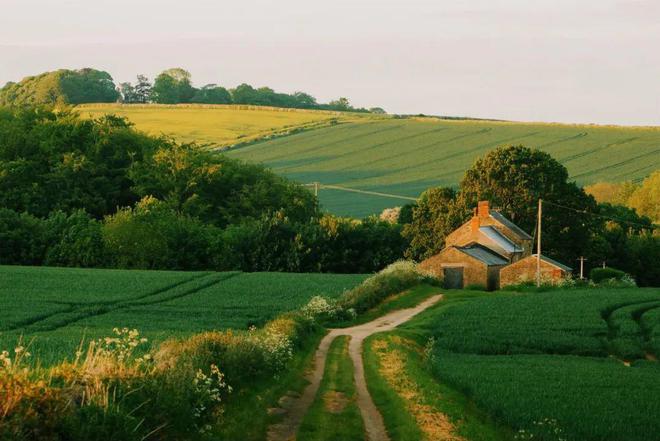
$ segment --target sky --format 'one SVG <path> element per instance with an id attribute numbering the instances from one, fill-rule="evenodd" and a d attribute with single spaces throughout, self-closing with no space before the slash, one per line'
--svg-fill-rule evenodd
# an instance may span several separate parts
<path id="1" fill-rule="evenodd" d="M 153 77 L 166 68 L 182 67 L 190 71 L 196 86 L 213 82 L 230 88 L 244 82 L 285 92 L 306 91 L 324 102 L 345 95 L 356 106 L 381 106 L 391 113 L 443 115 L 534 121 L 637 125 L 660 125 L 660 0 L 234 0 L 0 0 L 0 84 L 57 68 L 92 67 L 108 71 L 117 82 L 133 80 L 138 73 Z"/>

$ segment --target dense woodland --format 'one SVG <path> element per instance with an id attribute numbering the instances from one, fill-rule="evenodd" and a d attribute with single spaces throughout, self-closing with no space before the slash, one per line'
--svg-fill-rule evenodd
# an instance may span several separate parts
<path id="1" fill-rule="evenodd" d="M 544 253 L 574 267 L 578 256 L 586 256 L 590 265 L 607 264 L 633 274 L 641 285 L 660 285 L 660 240 L 650 219 L 625 206 L 600 203 L 569 180 L 566 168 L 544 152 L 519 146 L 497 148 L 467 170 L 459 188 L 432 188 L 422 194 L 417 204 L 404 207 L 397 219 L 382 220 L 374 216 L 363 220 L 340 218 L 322 212 L 312 192 L 258 165 L 239 162 L 193 144 L 182 144 L 163 137 L 153 137 L 135 130 L 127 120 L 113 116 L 87 121 L 68 111 L 16 107 L 0 109 L 0 263 L 94 267 L 360 273 L 375 271 L 404 256 L 418 261 L 441 250 L 446 235 L 470 217 L 477 200 L 487 199 L 526 231 L 534 232 L 537 198 L 545 200 L 543 241 Z"/>
<path id="2" fill-rule="evenodd" d="M 0 91 L 0 105 L 53 105 L 120 102 L 128 104 L 142 104 L 147 103 L 170 104 L 196 103 L 203 104 L 242 104 L 307 109 L 384 113 L 383 109 L 379 108 L 366 109 L 353 107 L 347 98 L 342 97 L 327 104 L 318 103 L 315 97 L 303 92 L 296 92 L 291 94 L 279 93 L 268 87 L 255 88 L 245 83 L 231 89 L 214 84 L 208 84 L 199 88 L 193 87 L 191 74 L 184 69 L 176 68 L 165 70 L 156 77 L 152 84 L 146 76 L 138 75 L 135 83 L 123 82 L 116 86 L 110 73 L 89 68 L 77 70 L 62 69 L 26 78 L 17 83 L 9 82 Z"/>

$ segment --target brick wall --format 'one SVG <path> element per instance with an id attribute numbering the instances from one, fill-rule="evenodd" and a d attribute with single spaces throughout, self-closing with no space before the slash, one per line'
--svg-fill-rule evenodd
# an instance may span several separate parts
<path id="1" fill-rule="evenodd" d="M 502 287 L 527 281 L 532 281 L 536 280 L 536 274 L 537 262 L 535 256 L 530 256 L 503 268 L 500 272 L 500 287 Z M 541 260 L 541 280 L 556 282 L 567 275 L 567 273 L 547 262 Z"/>
<path id="2" fill-rule="evenodd" d="M 419 264 L 420 268 L 430 272 L 440 278 L 443 278 L 443 266 L 463 266 L 463 286 L 474 284 L 482 285 L 485 287 L 489 287 L 489 275 L 487 265 L 469 256 L 454 248 L 450 247 L 445 249 L 438 254 L 423 261 Z M 491 273 L 491 279 L 494 277 Z"/>

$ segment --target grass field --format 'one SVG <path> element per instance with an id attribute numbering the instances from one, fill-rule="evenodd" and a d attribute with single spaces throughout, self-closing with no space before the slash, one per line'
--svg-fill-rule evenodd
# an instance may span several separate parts
<path id="1" fill-rule="evenodd" d="M 110 113 L 126 117 L 140 129 L 154 135 L 164 134 L 186 142 L 194 141 L 220 147 L 248 142 L 266 137 L 275 136 L 297 130 L 303 130 L 331 124 L 336 121 L 350 118 L 334 112 L 233 105 L 131 105 L 109 104 L 91 104 L 76 107 L 81 115 L 87 117 L 96 117 Z"/>
<path id="2" fill-rule="evenodd" d="M 231 151 L 230 156 L 251 161 L 263 162 L 280 174 L 305 183 L 316 181 L 364 190 L 414 197 L 430 186 L 443 185 L 455 186 L 477 157 L 498 146 L 512 144 L 522 144 L 549 152 L 568 168 L 571 178 L 581 184 L 588 184 L 600 181 L 617 181 L 641 179 L 660 167 L 660 128 L 632 128 L 477 121 L 453 121 L 428 119 L 410 119 L 364 120 L 306 132 L 258 143 Z M 403 204 L 408 201 L 327 189 L 320 192 L 321 201 L 326 209 L 334 213 L 359 217 L 378 212 L 385 208 Z"/>
<path id="3" fill-rule="evenodd" d="M 19 338 L 31 343 L 32 352 L 46 364 L 72 355 L 84 337 L 88 340 L 110 335 L 114 327 L 136 328 L 154 343 L 173 336 L 183 336 L 207 330 L 232 328 L 244 329 L 252 325 L 260 325 L 280 313 L 300 307 L 315 295 L 335 297 L 364 280 L 366 275 L 297 274 L 275 273 L 132 271 L 0 266 L 0 349 L 11 349 Z"/>
<path id="4" fill-rule="evenodd" d="M 419 339 L 419 335 L 434 336 L 435 342 L 430 361 L 437 380 L 462 392 L 480 408 L 511 428 L 534 434 L 534 439 L 558 440 L 557 429 L 562 439 L 592 441 L 599 440 L 656 441 L 660 438 L 660 365 L 655 361 L 660 315 L 660 291 L 656 289 L 600 289 L 560 291 L 543 293 L 482 295 L 456 292 L 448 294 L 447 300 L 404 326 L 404 331 Z"/>
<path id="5" fill-rule="evenodd" d="M 457 184 L 465 171 L 476 158 L 501 145 L 518 144 L 540 148 L 550 153 L 568 168 L 571 178 L 584 185 L 600 181 L 640 180 L 660 167 L 660 128 L 641 128 L 461 120 L 443 120 L 435 118 L 398 118 L 372 115 L 245 106 L 161 105 L 109 105 L 85 105 L 77 108 L 84 116 L 97 116 L 107 113 L 115 113 L 127 117 L 139 129 L 155 134 L 165 133 L 183 141 L 195 140 L 216 146 L 245 145 L 228 151 L 229 156 L 265 164 L 278 173 L 304 183 L 318 182 L 411 197 L 416 197 L 429 186 Z M 323 188 L 319 194 L 323 207 L 336 214 L 362 217 L 409 201 Z"/>

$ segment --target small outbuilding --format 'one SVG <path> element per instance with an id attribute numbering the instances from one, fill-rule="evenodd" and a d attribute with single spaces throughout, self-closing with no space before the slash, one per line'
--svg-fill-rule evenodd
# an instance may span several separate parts
<path id="1" fill-rule="evenodd" d="M 501 269 L 508 264 L 508 260 L 484 246 L 476 243 L 465 246 L 450 246 L 445 248 L 438 254 L 422 262 L 419 267 L 444 279 L 445 288 L 459 289 L 469 285 L 479 285 L 486 289 L 491 290 L 497 289 L 499 284 L 499 274 Z"/>
<path id="2" fill-rule="evenodd" d="M 500 287 L 517 284 L 523 282 L 536 280 L 537 264 L 537 255 L 531 255 L 500 269 Z M 541 255 L 540 262 L 540 270 L 541 280 L 546 283 L 556 283 L 571 274 L 572 268 L 562 264 L 546 256 Z"/>

